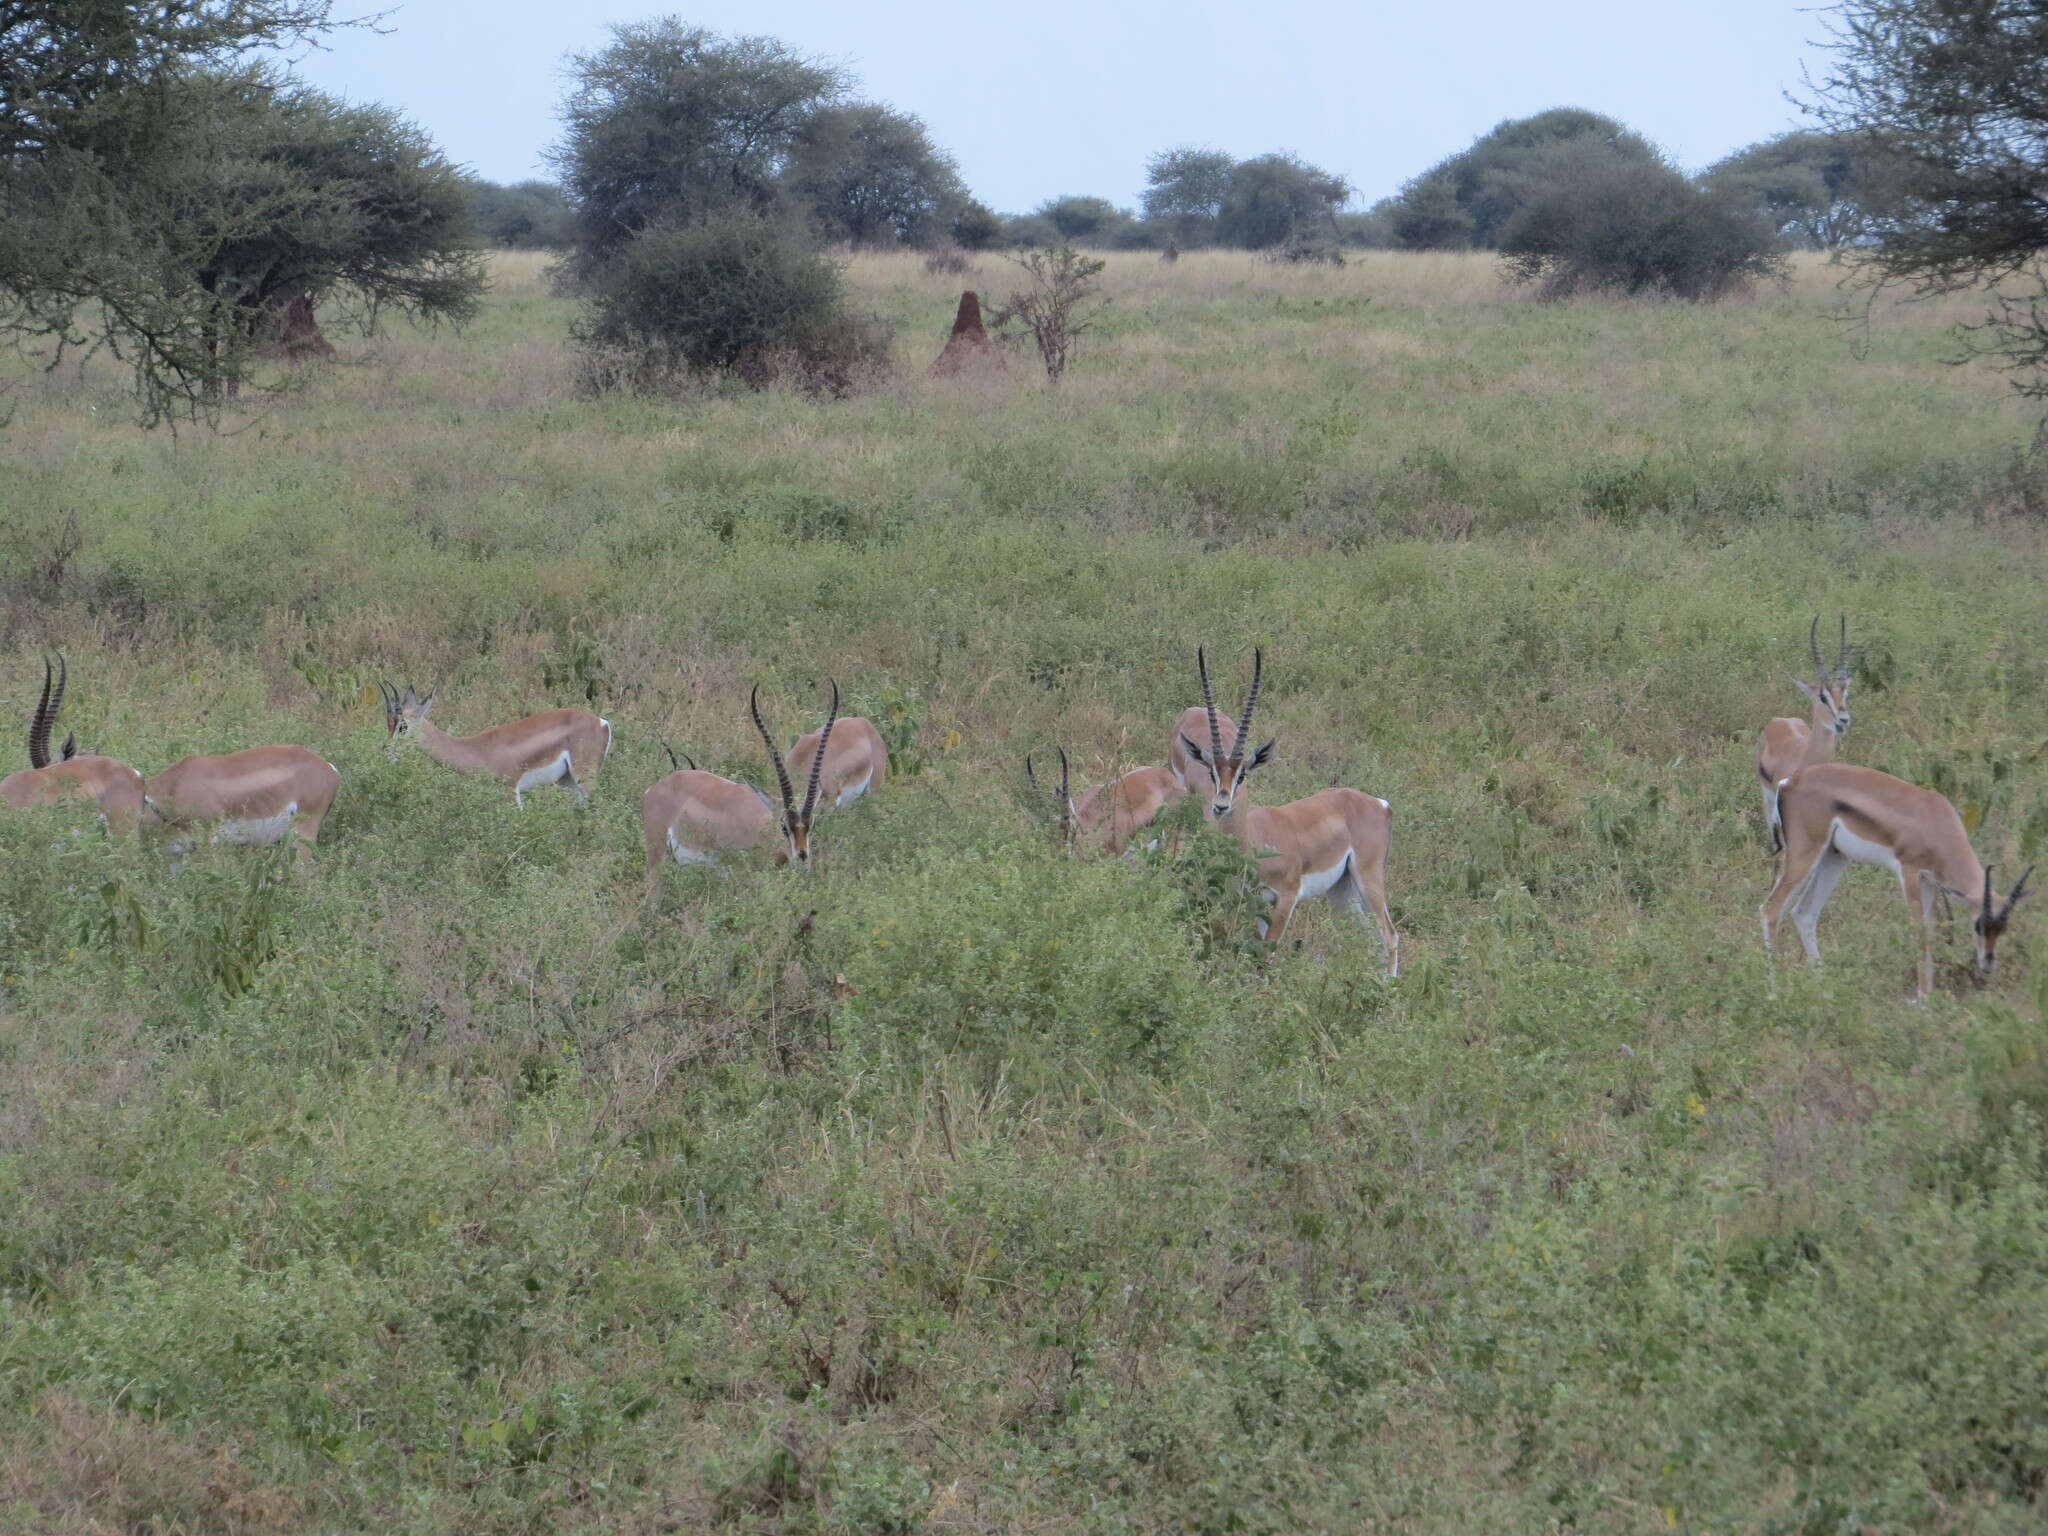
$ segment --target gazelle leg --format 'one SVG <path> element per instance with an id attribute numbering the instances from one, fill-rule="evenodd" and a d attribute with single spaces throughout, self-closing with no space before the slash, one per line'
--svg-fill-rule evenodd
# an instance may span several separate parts
<path id="1" fill-rule="evenodd" d="M 1823 851 L 1814 863 L 1802 888 L 1794 902 L 1793 912 L 1794 922 L 1809 962 L 1818 961 L 1817 926 L 1821 913 L 1849 861 L 1830 848 Z"/>
<path id="2" fill-rule="evenodd" d="M 1780 863 L 1776 880 L 1760 910 L 1764 946 L 1768 957 L 1773 953 L 1776 929 L 1787 901 L 1802 889 L 1821 850 L 1796 852 L 1788 846 Z"/>
<path id="3" fill-rule="evenodd" d="M 1901 870 L 1902 885 L 1909 904 L 1917 904 L 1922 944 L 1916 976 L 1916 1002 L 1924 1003 L 1933 991 L 1933 946 L 1936 924 L 1936 906 L 1939 890 L 1937 883 L 1926 870 L 1911 871 Z M 1918 884 L 1917 896 L 1913 887 Z"/>
<path id="4" fill-rule="evenodd" d="M 1331 890 L 1330 900 L 1350 911 L 1362 926 L 1366 923 L 1368 911 L 1377 927 L 1387 976 L 1399 977 L 1399 938 L 1385 901 L 1382 876 L 1376 870 L 1371 878 L 1365 877 L 1355 863 Z"/>
<path id="5" fill-rule="evenodd" d="M 1276 893 L 1272 912 L 1269 918 L 1261 924 L 1261 937 L 1276 945 L 1280 942 L 1299 896 Z"/>

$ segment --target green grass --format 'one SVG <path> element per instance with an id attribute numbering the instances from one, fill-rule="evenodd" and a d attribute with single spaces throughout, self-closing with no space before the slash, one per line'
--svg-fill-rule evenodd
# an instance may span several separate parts
<path id="1" fill-rule="evenodd" d="M 861 258 L 855 289 L 897 326 L 901 382 L 853 401 L 578 399 L 562 339 L 569 311 L 517 257 L 468 334 L 384 337 L 230 435 L 137 433 L 113 371 L 23 377 L 0 466 L 0 675 L 23 718 L 47 647 L 70 656 L 68 729 L 150 772 L 187 752 L 298 740 L 339 764 L 343 788 L 305 876 L 247 849 L 169 860 L 41 811 L 0 816 L 0 1527 L 68 1532 L 535 1531 L 2036 1530 L 2048 1473 L 2048 919 L 2022 906 L 1995 987 L 1970 984 L 1963 924 L 1945 940 L 1939 996 L 1912 1008 L 1909 911 L 1877 872 L 1852 873 L 1826 914 L 1821 969 L 1765 965 L 1755 911 L 1770 881 L 1750 754 L 1764 719 L 1795 709 L 1809 615 L 1847 611 L 1860 657 L 1845 755 L 1949 792 L 2007 874 L 2048 845 L 2048 564 L 2030 415 L 1984 372 L 1946 366 L 1957 308 L 1849 308 L 1824 267 L 1744 303 L 1539 305 L 1503 292 L 1483 260 L 1376 256 L 1331 273 L 1208 256 L 1111 259 L 1112 309 L 1058 392 L 1030 374 L 961 391 L 925 381 L 960 284 L 907 259 Z M 1162 756 L 1204 642 L 1234 706 L 1256 642 L 1267 650 L 1268 802 L 1345 782 L 1394 802 L 1390 892 L 1408 974 L 1383 982 L 1372 938 L 1316 906 L 1269 960 L 1246 946 L 1227 855 L 1198 838 L 1178 860 L 1067 861 L 1023 800 L 1022 755 L 1067 746 L 1081 783 Z M 656 914 L 640 911 L 639 792 L 668 768 L 660 740 L 759 778 L 744 698 L 757 679 L 785 740 L 814 723 L 828 672 L 917 769 L 819 828 L 820 872 L 671 870 Z M 386 756 L 374 681 L 433 686 L 450 730 L 592 699 L 618 729 L 591 811 Z"/>

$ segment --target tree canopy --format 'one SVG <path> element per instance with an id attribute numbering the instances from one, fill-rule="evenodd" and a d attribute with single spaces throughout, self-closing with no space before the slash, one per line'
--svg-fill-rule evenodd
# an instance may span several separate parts
<path id="1" fill-rule="evenodd" d="M 733 206 L 766 213 L 781 202 L 780 180 L 806 121 L 817 111 L 841 103 L 849 84 L 845 73 L 766 37 L 727 38 L 668 17 L 614 27 L 610 45 L 569 60 L 573 86 L 563 106 L 563 136 L 549 155 L 577 212 L 579 268 L 587 272 L 608 259 L 638 232 L 658 222 L 671 224 Z"/>
<path id="2" fill-rule="evenodd" d="M 1702 172 L 1702 184 L 1749 202 L 1769 218 L 1784 238 L 1815 249 L 1836 250 L 1865 239 L 1894 191 L 1895 174 L 1878 150 L 1852 134 L 1805 131 L 1783 133 L 1733 153 Z"/>
<path id="3" fill-rule="evenodd" d="M 1581 164 L 1584 151 L 1597 150 L 1619 160 L 1651 164 L 1661 158 L 1648 142 L 1612 118 L 1579 108 L 1559 108 L 1501 123 L 1466 148 L 1406 183 L 1389 212 L 1396 243 L 1408 248 L 1495 248 L 1512 215 L 1562 166 Z"/>
<path id="4" fill-rule="evenodd" d="M 1830 14 L 1834 61 L 1816 87 L 1812 109 L 1823 129 L 1846 138 L 1886 167 L 1888 194 L 1868 225 L 1863 269 L 1874 282 L 1900 282 L 1925 295 L 2000 285 L 1971 343 L 2014 369 L 2022 392 L 2048 395 L 2048 200 L 2041 196 L 2048 170 L 2048 9 L 2024 0 L 1847 0 Z"/>
<path id="5" fill-rule="evenodd" d="M 278 297 L 346 289 L 363 320 L 388 307 L 426 318 L 462 318 L 483 284 L 471 245 L 465 180 L 405 120 L 382 108 L 348 106 L 305 89 L 242 56 L 309 38 L 330 23 L 326 4 L 223 0 L 156 7 L 45 4 L 37 0 L 0 11 L 0 239 L 0 334 L 43 355 L 107 345 L 132 366 L 143 419 L 209 412 L 245 375 L 264 308 Z"/>
<path id="6" fill-rule="evenodd" d="M 783 181 L 786 192 L 810 215 L 825 238 L 862 244 L 920 242 L 943 230 L 969 199 L 953 158 L 933 145 L 922 120 L 873 102 L 823 107 L 810 113 L 796 132 Z"/>

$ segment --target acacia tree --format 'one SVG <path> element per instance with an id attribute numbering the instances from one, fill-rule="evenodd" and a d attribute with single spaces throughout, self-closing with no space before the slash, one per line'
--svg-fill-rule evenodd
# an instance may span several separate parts
<path id="1" fill-rule="evenodd" d="M 773 38 L 721 36 L 671 17 L 614 27 L 612 42 L 601 50 L 569 59 L 573 87 L 563 106 L 563 137 L 548 154 L 575 208 L 578 232 L 574 270 L 588 278 L 641 231 L 657 224 L 670 226 L 722 210 L 768 213 L 783 201 L 779 183 L 805 120 L 842 98 L 848 83 L 843 71 L 799 54 Z"/>
<path id="2" fill-rule="evenodd" d="M 1140 198 L 1144 218 L 1167 224 L 1180 241 L 1190 244 L 1212 235 L 1230 186 L 1231 174 L 1237 162 L 1226 152 L 1182 145 L 1153 155 L 1147 165 L 1147 188 Z"/>
<path id="3" fill-rule="evenodd" d="M 1466 148 L 1407 182 L 1388 209 L 1395 242 L 1408 249 L 1493 248 L 1516 211 L 1565 167 L 1575 174 L 1589 153 L 1606 153 L 1618 160 L 1650 165 L 1659 159 L 1651 144 L 1613 119 L 1581 108 L 1558 108 L 1501 123 Z"/>
<path id="4" fill-rule="evenodd" d="M 1848 0 L 1832 13 L 1833 66 L 1813 87 L 1812 111 L 1827 130 L 1847 136 L 1888 166 L 1894 193 L 1870 226 L 1871 245 L 1862 258 L 1864 273 L 1873 284 L 1901 283 L 1922 297 L 1996 286 L 1984 322 L 1968 332 L 1971 346 L 2009 367 L 2022 394 L 2048 395 L 2048 197 L 2048 9 L 2029 0 Z"/>
<path id="5" fill-rule="evenodd" d="M 919 242 L 945 228 L 950 217 L 969 201 L 953 158 L 934 146 L 921 120 L 873 102 L 822 107 L 805 118 L 796 132 L 781 186 L 811 216 L 824 236 L 857 244 Z"/>
<path id="6" fill-rule="evenodd" d="M 1277 247 L 1317 227 L 1332 236 L 1336 235 L 1335 212 L 1349 198 L 1351 189 L 1343 177 L 1284 153 L 1273 153 L 1241 162 L 1233 167 L 1218 211 L 1217 234 L 1224 243 L 1251 249 Z"/>
<path id="7" fill-rule="evenodd" d="M 335 25 L 329 0 L 181 0 L 165 5 L 82 4 L 75 0 L 10 0 L 0 7 L 0 338 L 46 359 L 76 346 L 110 346 L 133 366 L 143 420 L 207 412 L 242 366 L 239 348 L 221 345 L 220 300 L 200 279 L 225 243 L 256 233 L 286 211 L 275 196 L 225 192 L 224 169 L 247 149 L 246 135 L 226 132 L 235 90 L 223 81 L 259 79 L 236 65 L 248 55 L 307 43 Z"/>
<path id="8" fill-rule="evenodd" d="M 1887 164 L 1856 136 L 1795 130 L 1758 142 L 1723 158 L 1700 175 L 1702 185 L 1749 202 L 1771 219 L 1784 237 L 1817 250 L 1837 250 L 1865 239 L 1892 192 L 1892 175 Z"/>

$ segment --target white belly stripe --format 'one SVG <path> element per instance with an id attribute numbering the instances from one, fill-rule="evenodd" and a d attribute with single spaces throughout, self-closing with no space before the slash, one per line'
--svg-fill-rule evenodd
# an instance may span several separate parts
<path id="1" fill-rule="evenodd" d="M 1864 839 L 1849 831 L 1840 818 L 1832 822 L 1830 841 L 1835 850 L 1852 861 L 1875 865 L 1896 873 L 1900 872 L 1900 863 L 1891 849 L 1880 843 Z"/>
<path id="2" fill-rule="evenodd" d="M 528 770 L 518 781 L 519 791 L 559 781 L 570 773 L 570 754 L 565 750 L 554 759 Z"/>
<path id="3" fill-rule="evenodd" d="M 1305 872 L 1300 883 L 1299 899 L 1306 900 L 1326 894 L 1343 876 L 1349 867 L 1351 856 L 1348 850 L 1336 865 L 1325 871 L 1315 871 Z"/>
<path id="4" fill-rule="evenodd" d="M 717 864 L 717 860 L 713 855 L 684 847 L 678 840 L 672 827 L 667 833 L 667 842 L 671 855 L 680 866 L 695 863 Z"/>
<path id="5" fill-rule="evenodd" d="M 233 819 L 222 822 L 211 840 L 241 845 L 264 845 L 276 843 L 287 834 L 298 811 L 297 802 L 292 802 L 281 812 L 273 817 Z"/>

